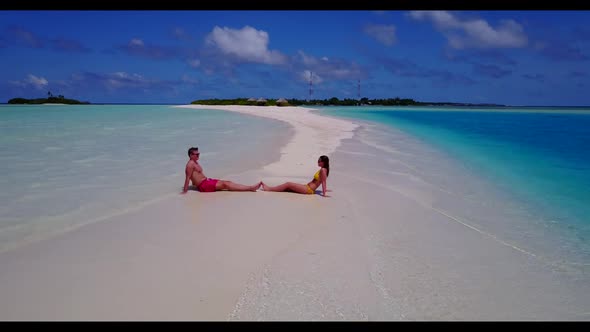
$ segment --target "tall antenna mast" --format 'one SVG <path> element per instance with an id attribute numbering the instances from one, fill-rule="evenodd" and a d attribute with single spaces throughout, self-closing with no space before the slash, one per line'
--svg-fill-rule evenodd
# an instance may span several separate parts
<path id="1" fill-rule="evenodd" d="M 312 80 L 313 74 L 310 70 L 310 80 L 309 95 L 309 99 L 311 102 L 313 91 L 313 85 Z"/>

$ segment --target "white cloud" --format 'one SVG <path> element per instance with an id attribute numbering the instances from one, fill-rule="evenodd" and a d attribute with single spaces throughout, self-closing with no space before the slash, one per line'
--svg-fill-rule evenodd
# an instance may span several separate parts
<path id="1" fill-rule="evenodd" d="M 298 77 L 304 81 L 309 81 L 309 73 L 313 71 L 314 79 L 314 84 L 316 81 L 315 77 L 317 75 L 319 79 L 318 83 L 327 80 L 338 80 L 357 79 L 365 76 L 365 72 L 358 64 L 340 59 L 329 59 L 326 56 L 319 58 L 309 55 L 299 50 L 297 56 L 293 57 L 293 65 L 295 66 Z"/>
<path id="2" fill-rule="evenodd" d="M 234 56 L 240 60 L 251 62 L 269 64 L 282 64 L 286 62 L 286 57 L 277 51 L 268 49 L 269 40 L 269 36 L 267 32 L 247 26 L 239 30 L 233 29 L 227 27 L 221 28 L 216 26 L 206 39 L 207 44 L 215 47 L 224 54 Z"/>
<path id="3" fill-rule="evenodd" d="M 174 48 L 162 46 L 151 44 L 146 44 L 142 39 L 134 38 L 129 41 L 127 45 L 119 46 L 118 48 L 128 55 L 145 57 L 157 60 L 160 59 L 166 59 L 173 58 L 178 56 L 179 50 Z"/>
<path id="4" fill-rule="evenodd" d="M 350 78 L 356 75 L 357 71 L 346 68 L 345 69 L 341 68 L 334 68 L 330 73 L 332 76 L 338 79 L 343 79 Z"/>
<path id="5" fill-rule="evenodd" d="M 380 25 L 370 24 L 364 27 L 364 32 L 386 46 L 392 46 L 396 41 L 396 37 L 395 33 L 396 29 L 394 25 Z"/>
<path id="6" fill-rule="evenodd" d="M 175 27 L 172 31 L 172 34 L 176 39 L 188 41 L 192 40 L 192 38 L 183 28 L 179 27 Z"/>
<path id="7" fill-rule="evenodd" d="M 305 70 L 300 73 L 300 79 L 304 81 L 309 82 L 311 78 L 313 84 L 318 84 L 322 82 L 323 82 L 323 78 L 318 75 L 317 74 L 312 72 L 309 70 Z"/>
<path id="8" fill-rule="evenodd" d="M 47 86 L 48 84 L 48 82 L 46 78 L 40 77 L 34 76 L 36 75 L 29 74 L 26 80 L 27 82 L 28 83 L 39 89 L 41 89 Z"/>
<path id="9" fill-rule="evenodd" d="M 188 60 L 187 62 L 192 68 L 196 68 L 200 66 L 201 63 L 199 59 L 190 59 L 192 60 Z"/>
<path id="10" fill-rule="evenodd" d="M 124 90 L 136 92 L 152 92 L 161 95 L 172 93 L 178 89 L 186 89 L 199 83 L 195 78 L 185 75 L 173 80 L 165 80 L 147 77 L 141 74 L 119 71 L 117 72 L 102 73 L 92 72 L 75 72 L 63 80 L 51 81 L 51 91 L 56 94 L 76 94 L 76 91 L 93 91 L 98 94 L 120 92 Z"/>
<path id="11" fill-rule="evenodd" d="M 298 52 L 299 58 L 300 56 L 301 61 L 304 65 L 309 66 L 314 65 L 318 63 L 318 61 L 315 57 L 311 56 L 309 56 L 302 51 L 300 49 Z M 327 59 L 328 58 L 324 57 L 325 58 Z"/>
<path id="12" fill-rule="evenodd" d="M 461 19 L 446 11 L 410 11 L 407 16 L 417 20 L 427 20 L 432 22 L 447 38 L 451 47 L 456 48 L 467 48 L 471 47 L 482 48 L 515 48 L 527 46 L 528 40 L 521 25 L 513 20 L 502 20 L 496 27 L 492 27 L 488 22 L 482 19 Z"/>
<path id="13" fill-rule="evenodd" d="M 410 11 L 408 15 L 412 18 L 418 20 L 429 19 L 439 28 L 449 28 L 461 26 L 459 22 L 453 15 L 446 11 Z"/>
<path id="14" fill-rule="evenodd" d="M 135 38 L 131 40 L 128 45 L 131 47 L 143 47 L 144 45 L 144 44 L 143 40 Z"/>
<path id="15" fill-rule="evenodd" d="M 177 27 L 173 29 L 173 32 L 175 36 L 182 37 L 186 35 L 186 33 L 183 28 Z"/>
<path id="16" fill-rule="evenodd" d="M 24 88 L 29 87 L 33 87 L 40 90 L 46 88 L 49 84 L 48 80 L 43 77 L 38 77 L 34 75 L 30 74 L 24 80 L 18 81 L 9 81 L 9 83 L 15 86 L 21 87 Z"/>
<path id="17" fill-rule="evenodd" d="M 130 87 L 136 88 L 141 87 L 148 87 L 152 85 L 158 81 L 147 79 L 139 74 L 131 74 L 124 72 L 115 72 L 113 73 L 100 75 L 99 80 L 109 89 L 129 88 Z"/>
<path id="18" fill-rule="evenodd" d="M 190 84 L 197 84 L 200 82 L 196 79 L 192 78 L 189 76 L 185 74 L 184 74 L 181 79 L 181 83 L 182 82 Z"/>

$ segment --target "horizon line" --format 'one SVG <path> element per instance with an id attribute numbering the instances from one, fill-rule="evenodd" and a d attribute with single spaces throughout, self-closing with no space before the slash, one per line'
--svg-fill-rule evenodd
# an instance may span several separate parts
<path id="1" fill-rule="evenodd" d="M 441 105 L 436 107 L 446 106 L 455 107 L 500 107 L 504 108 L 517 107 L 558 107 L 581 108 L 590 108 L 590 105 L 519 105 L 511 105 L 487 103 L 479 103 L 445 102 L 421 102 L 424 103 L 431 103 L 466 104 L 464 105 Z M 195 105 L 190 103 L 163 103 L 159 102 L 155 103 L 139 103 L 117 102 L 106 102 L 94 103 L 90 102 L 89 104 L 83 104 L 77 106 L 100 105 Z M 377 106 L 410 107 L 427 107 L 430 105 L 362 105 L 365 106 Z M 0 105 L 44 105 L 42 104 L 11 104 L 4 102 L 6 103 L 0 103 Z M 359 105 L 324 105 L 327 106 L 354 107 Z M 302 105 L 305 106 L 318 106 L 316 105 Z"/>

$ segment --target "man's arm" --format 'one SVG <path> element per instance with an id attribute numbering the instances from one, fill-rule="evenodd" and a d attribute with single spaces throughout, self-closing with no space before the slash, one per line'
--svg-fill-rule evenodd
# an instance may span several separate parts
<path id="1" fill-rule="evenodd" d="M 187 163 L 187 165 L 185 171 L 185 180 L 183 190 L 183 192 L 181 193 L 185 194 L 188 190 L 189 184 L 192 176 L 193 170 L 194 172 L 194 167 L 191 163 Z"/>

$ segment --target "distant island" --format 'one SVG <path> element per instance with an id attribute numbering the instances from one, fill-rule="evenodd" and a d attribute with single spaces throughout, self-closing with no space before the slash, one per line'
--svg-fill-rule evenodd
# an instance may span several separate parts
<path id="1" fill-rule="evenodd" d="M 452 102 L 421 102 L 406 98 L 370 99 L 366 98 L 356 99 L 345 99 L 341 100 L 335 97 L 321 100 L 317 99 L 312 100 L 286 99 L 282 98 L 278 99 L 250 98 L 222 99 L 205 99 L 192 101 L 191 104 L 208 105 L 246 105 L 269 106 L 367 106 L 371 105 L 386 106 L 452 106 L 475 107 L 504 107 L 507 105 L 485 103 L 487 104 L 462 103 Z"/>
<path id="2" fill-rule="evenodd" d="M 80 101 L 73 99 L 66 98 L 62 95 L 54 96 L 48 91 L 48 98 L 35 98 L 35 99 L 17 98 L 9 99 L 8 104 L 91 104 L 87 101 Z"/>

